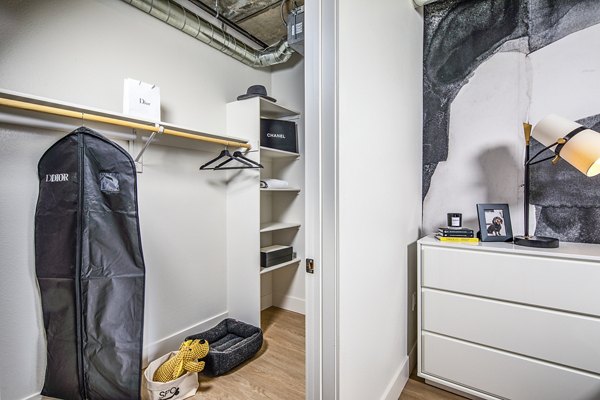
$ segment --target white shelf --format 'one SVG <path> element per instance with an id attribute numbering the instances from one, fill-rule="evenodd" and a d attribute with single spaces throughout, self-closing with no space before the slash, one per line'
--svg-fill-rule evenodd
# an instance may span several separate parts
<path id="1" fill-rule="evenodd" d="M 263 274 L 271 272 L 278 269 L 294 265 L 299 265 L 302 259 L 298 258 L 293 258 L 295 259 L 286 262 L 274 265 L 270 267 L 261 267 L 260 270 L 260 274 Z"/>
<path id="2" fill-rule="evenodd" d="M 286 229 L 294 228 L 298 228 L 302 225 L 298 223 L 273 222 L 269 222 L 265 223 L 261 223 L 260 226 L 260 233 L 264 233 L 269 232 Z"/>
<path id="3" fill-rule="evenodd" d="M 301 114 L 295 110 L 291 110 L 268 100 L 264 98 L 260 97 L 260 116 L 265 118 L 269 118 L 276 119 L 282 118 L 299 116 Z"/>
<path id="4" fill-rule="evenodd" d="M 192 128 L 180 126 L 162 121 L 156 121 L 128 115 L 121 113 L 78 104 L 18 92 L 0 88 L 0 97 L 45 106 L 56 107 L 78 112 L 91 114 L 150 125 L 157 123 L 167 128 L 195 135 L 230 141 L 243 142 L 247 142 L 247 140 L 242 138 L 233 136 L 209 133 Z M 168 135 L 161 135 L 160 140 L 155 138 L 155 142 L 166 142 Z M 70 119 L 76 122 L 76 125 L 81 125 L 80 119 L 67 117 L 59 117 L 61 118 Z M 85 126 L 92 125 L 106 125 L 102 123 L 96 123 L 87 121 Z M 48 117 L 40 117 L 43 119 L 53 119 Z M 32 113 L 36 115 L 35 111 L 26 111 Z M 123 129 L 131 131 L 130 127 Z M 191 143 L 187 139 L 184 143 Z M 112 129 L 119 129 L 116 126 Z M 41 119 L 37 115 L 35 118 Z M 21 120 L 25 121 L 22 117 Z"/>
<path id="5" fill-rule="evenodd" d="M 261 188 L 260 191 L 263 192 L 299 192 L 302 190 L 299 188 L 289 187 L 287 188 Z"/>
<path id="6" fill-rule="evenodd" d="M 299 157 L 299 153 L 297 153 L 286 151 L 271 148 L 262 146 L 260 146 L 261 153 L 261 157 L 270 158 L 274 159 L 275 158 L 297 158 Z"/>

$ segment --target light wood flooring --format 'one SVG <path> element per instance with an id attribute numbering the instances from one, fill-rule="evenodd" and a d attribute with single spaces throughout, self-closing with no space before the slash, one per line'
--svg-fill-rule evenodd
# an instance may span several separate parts
<path id="1" fill-rule="evenodd" d="M 465 400 L 465 398 L 429 385 L 425 384 L 424 380 L 413 373 L 410 377 L 401 394 L 399 400 Z"/>
<path id="2" fill-rule="evenodd" d="M 305 400 L 305 352 L 304 348 L 305 338 L 305 324 L 303 315 L 273 307 L 262 312 L 262 325 L 265 341 L 261 350 L 253 359 L 225 375 L 214 378 L 200 377 L 200 387 L 198 393 L 191 399 L 198 400 L 206 399 L 243 400 Z M 412 374 L 398 400 L 465 400 L 465 398 L 425 384 L 423 379 Z"/>
<path id="3" fill-rule="evenodd" d="M 305 400 L 305 328 L 304 315 L 278 308 L 272 307 L 263 311 L 261 315 L 264 342 L 262 347 L 255 357 L 226 374 L 218 377 L 210 378 L 200 375 L 200 386 L 196 395 L 190 399 L 201 400 L 300 400 Z"/>
<path id="4" fill-rule="evenodd" d="M 261 315 L 264 340 L 261 350 L 251 359 L 224 375 L 212 378 L 200 375 L 200 386 L 196 395 L 189 399 L 198 400 L 305 400 L 305 322 L 304 315 L 278 308 L 272 307 L 263 311 Z M 398 400 L 465 400 L 462 397 L 425 384 L 424 380 L 412 374 Z M 51 398 L 41 396 L 38 398 L 52 400 Z"/>
<path id="5" fill-rule="evenodd" d="M 304 315 L 274 307 L 270 307 L 261 313 L 261 321 L 264 337 L 263 345 L 260 351 L 251 359 L 226 374 L 217 377 L 211 378 L 200 375 L 200 386 L 196 395 L 188 399 L 202 400 L 305 400 L 305 320 Z M 56 399 L 39 395 L 36 399 L 45 400 L 54 400 Z"/>

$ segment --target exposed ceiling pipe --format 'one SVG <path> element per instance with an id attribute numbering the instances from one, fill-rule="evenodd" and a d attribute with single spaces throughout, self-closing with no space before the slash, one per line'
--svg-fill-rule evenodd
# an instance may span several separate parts
<path id="1" fill-rule="evenodd" d="M 127 3 L 197 39 L 249 66 L 256 68 L 266 67 L 285 62 L 291 57 L 292 51 L 285 39 L 270 47 L 263 50 L 256 50 L 243 43 L 230 34 L 213 25 L 198 15 L 175 2 L 170 0 L 122 0 Z"/>
<path id="2" fill-rule="evenodd" d="M 209 6 L 205 4 L 200 0 L 189 0 L 192 4 L 200 8 L 200 9 L 229 27 L 258 45 L 263 49 L 269 47 L 267 44 L 239 26 L 237 24 L 243 21 L 238 21 L 234 22 L 231 20 L 225 17 L 222 13 L 220 14 Z"/>

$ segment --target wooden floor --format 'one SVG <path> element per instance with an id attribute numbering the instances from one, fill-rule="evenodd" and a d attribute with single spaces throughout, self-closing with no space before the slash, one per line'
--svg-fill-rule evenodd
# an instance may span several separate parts
<path id="1" fill-rule="evenodd" d="M 253 359 L 225 375 L 214 378 L 208 378 L 201 375 L 199 392 L 191 399 L 198 400 L 262 400 L 266 399 L 279 400 L 305 400 L 305 324 L 303 315 L 273 307 L 262 312 L 261 318 L 265 341 L 261 350 Z M 465 400 L 464 398 L 426 384 L 423 379 L 412 374 L 398 400 Z"/>
<path id="2" fill-rule="evenodd" d="M 211 378 L 200 375 L 200 386 L 196 395 L 187 399 L 200 400 L 305 400 L 305 320 L 304 315 L 278 308 L 272 307 L 261 312 L 261 317 L 264 340 L 261 350 L 251 359 L 224 375 L 217 377 Z M 55 400 L 49 397 L 39 396 L 35 399 L 48 400 Z"/>
<path id="3" fill-rule="evenodd" d="M 399 400 L 464 400 L 465 398 L 429 385 L 425 384 L 424 380 L 413 373 L 410 377 L 401 394 Z"/>
<path id="4" fill-rule="evenodd" d="M 200 386 L 196 395 L 189 399 L 198 400 L 305 400 L 305 322 L 304 315 L 272 307 L 262 312 L 262 327 L 264 335 L 264 343 L 257 355 L 228 373 L 211 379 L 200 374 Z M 424 380 L 412 374 L 398 400 L 465 400 L 462 397 L 425 384 Z M 38 398 L 51 400 L 51 398 L 41 396 Z"/>
<path id="5" fill-rule="evenodd" d="M 267 399 L 278 400 L 305 400 L 305 328 L 304 315 L 272 307 L 262 312 L 262 327 L 264 335 L 264 342 L 262 348 L 256 356 L 252 359 L 226 374 L 215 378 L 200 377 L 200 386 L 196 395 L 190 399 L 199 400 L 263 400 Z"/>

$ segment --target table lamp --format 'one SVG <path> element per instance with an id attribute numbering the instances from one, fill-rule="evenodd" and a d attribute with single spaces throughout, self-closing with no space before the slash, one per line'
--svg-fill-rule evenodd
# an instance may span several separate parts
<path id="1" fill-rule="evenodd" d="M 556 164 L 561 158 L 590 178 L 600 173 L 600 133 L 556 115 L 548 115 L 539 122 L 532 131 L 532 126 L 527 123 L 523 124 L 526 143 L 524 177 L 524 236 L 514 236 L 514 244 L 522 246 L 545 248 L 555 248 L 559 246 L 559 242 L 557 238 L 529 235 L 529 172 L 530 166 L 552 159 L 552 163 Z M 530 140 L 532 136 L 545 147 L 530 158 Z M 536 160 L 544 151 L 553 148 L 554 156 Z"/>

